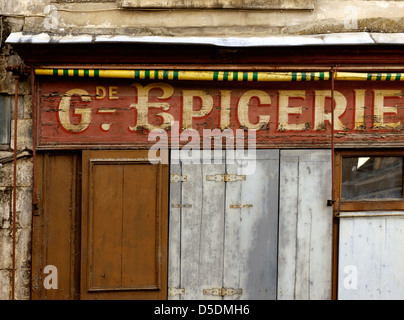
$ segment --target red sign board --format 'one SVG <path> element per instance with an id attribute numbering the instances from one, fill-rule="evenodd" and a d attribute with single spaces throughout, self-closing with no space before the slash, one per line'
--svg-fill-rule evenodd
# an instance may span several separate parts
<path id="1" fill-rule="evenodd" d="M 198 132 L 201 138 L 206 130 L 236 131 L 242 129 L 256 131 L 257 147 L 329 147 L 331 139 L 331 81 L 297 82 L 213 82 L 173 81 L 161 82 L 112 79 L 47 79 L 40 79 L 38 88 L 39 104 L 37 121 L 38 147 L 48 148 L 84 148 L 96 146 L 122 146 L 145 147 L 153 145 L 156 140 L 149 137 L 152 130 L 163 130 L 169 139 L 181 137 L 181 133 Z M 403 85 L 399 82 L 369 82 L 339 81 L 335 83 L 334 100 L 334 128 L 336 146 L 371 145 L 377 142 L 394 143 L 403 139 L 404 108 Z M 181 142 L 186 143 L 187 139 L 182 136 Z"/>

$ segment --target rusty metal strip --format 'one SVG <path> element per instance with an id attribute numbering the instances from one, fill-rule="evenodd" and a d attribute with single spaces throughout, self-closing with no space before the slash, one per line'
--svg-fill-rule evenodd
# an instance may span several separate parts
<path id="1" fill-rule="evenodd" d="M 15 282 L 16 262 L 15 264 L 16 258 L 16 209 L 17 175 L 17 141 L 18 133 L 17 135 L 18 113 L 18 92 L 19 80 L 20 76 L 14 72 L 15 86 L 15 102 L 14 125 L 14 160 L 13 183 L 13 203 L 12 226 L 12 280 L 11 278 L 12 284 L 12 300 L 15 300 Z"/>

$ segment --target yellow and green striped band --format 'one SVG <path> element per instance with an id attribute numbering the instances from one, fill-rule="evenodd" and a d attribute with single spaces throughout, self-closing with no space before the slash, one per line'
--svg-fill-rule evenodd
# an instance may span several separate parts
<path id="1" fill-rule="evenodd" d="M 137 70 L 97 69 L 50 69 L 38 68 L 34 70 L 36 75 L 45 76 L 78 77 L 103 78 L 115 78 L 145 80 L 176 80 L 199 81 L 247 82 L 260 82 L 281 81 L 298 82 L 331 80 L 331 72 L 271 72 L 249 71 L 201 71 L 179 70 Z M 343 72 L 334 73 L 335 80 L 348 81 L 404 81 L 404 73 L 365 73 Z"/>

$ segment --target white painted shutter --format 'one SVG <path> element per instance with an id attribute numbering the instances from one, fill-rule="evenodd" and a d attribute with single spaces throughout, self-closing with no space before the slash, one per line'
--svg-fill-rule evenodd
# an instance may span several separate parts
<path id="1" fill-rule="evenodd" d="M 204 292 L 204 290 L 221 289 L 230 289 L 225 299 L 276 299 L 277 223 L 279 151 L 275 150 L 257 151 L 256 170 L 249 176 L 246 171 L 240 171 L 236 163 L 226 165 L 224 160 L 221 164 L 171 164 L 171 174 L 188 177 L 186 182 L 172 183 L 171 188 L 169 275 L 169 287 L 185 289 L 185 293 L 180 296 L 174 296 L 169 299 L 221 299 L 223 297 Z M 226 174 L 243 176 L 245 172 L 245 180 L 228 182 L 220 181 L 207 181 L 206 177 Z M 173 208 L 173 204 L 180 204 L 181 208 Z M 241 206 L 241 208 L 230 208 L 230 206 Z M 242 293 L 237 292 L 241 289 Z"/>
<path id="2" fill-rule="evenodd" d="M 370 217 L 363 217 L 341 218 L 340 223 L 339 248 L 339 271 L 338 300 L 404 300 L 404 295 L 404 212 L 357 212 L 342 214 L 356 216 L 366 215 Z M 391 214 L 397 215 L 402 214 L 403 216 L 382 216 Z"/>
<path id="3" fill-rule="evenodd" d="M 327 206 L 327 200 L 331 199 L 331 185 L 332 181 L 331 164 L 331 150 L 283 150 L 280 156 L 280 198 L 279 221 L 279 251 L 278 274 L 278 300 L 331 300 L 331 256 L 332 250 L 332 208 Z"/>

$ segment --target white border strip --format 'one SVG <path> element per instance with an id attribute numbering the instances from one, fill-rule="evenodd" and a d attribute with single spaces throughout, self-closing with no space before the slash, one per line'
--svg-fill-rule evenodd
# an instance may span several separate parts
<path id="1" fill-rule="evenodd" d="M 10 33 L 6 41 L 8 44 L 20 44 L 24 43 L 39 44 L 79 44 L 102 43 L 132 43 L 155 44 L 209 45 L 227 47 L 266 47 L 289 46 L 337 45 L 375 45 L 379 44 L 404 45 L 404 33 L 368 33 L 364 32 L 354 33 L 321 34 L 315 35 L 291 35 L 279 36 L 257 37 L 229 37 L 225 38 L 215 37 L 171 37 L 149 36 L 105 35 L 51 35 L 47 33 L 31 34 L 26 34 L 22 32 Z"/>

